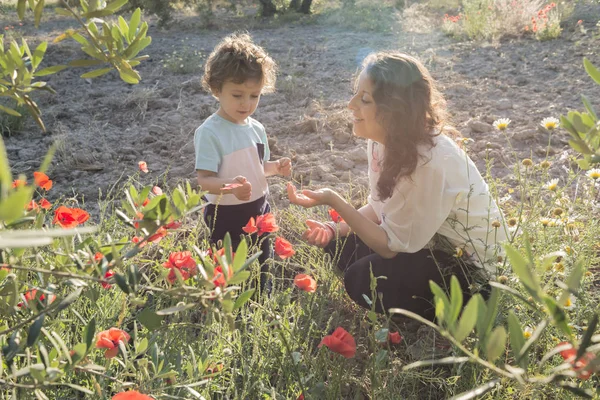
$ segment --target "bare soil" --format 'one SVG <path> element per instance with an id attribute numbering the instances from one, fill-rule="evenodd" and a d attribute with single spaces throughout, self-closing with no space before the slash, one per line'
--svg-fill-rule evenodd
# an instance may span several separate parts
<path id="1" fill-rule="evenodd" d="M 530 38 L 516 38 L 494 43 L 457 42 L 435 29 L 436 20 L 429 20 L 431 26 L 417 27 L 413 18 L 401 18 L 393 33 L 365 32 L 327 24 L 322 21 L 276 25 L 254 21 L 249 32 L 278 62 L 280 70 L 276 93 L 263 96 L 255 117 L 267 127 L 273 158 L 290 155 L 294 163 L 294 179 L 312 187 L 328 186 L 357 193 L 366 186 L 366 154 L 364 141 L 353 137 L 345 103 L 351 98 L 353 77 L 362 58 L 372 51 L 391 48 L 418 56 L 430 70 L 446 96 L 453 122 L 463 135 L 475 140 L 469 147 L 471 156 L 483 172 L 486 156 L 491 158 L 492 174 L 510 181 L 515 159 L 531 158 L 536 162 L 545 158 L 549 135 L 538 125 L 544 117 L 558 117 L 571 109 L 582 109 L 580 95 L 585 94 L 596 106 L 600 106 L 600 88 L 589 79 L 582 66 L 583 56 L 600 66 L 597 18 L 588 10 L 579 10 L 565 24 L 562 38 L 542 43 Z M 222 37 L 241 27 L 239 21 L 223 19 L 219 23 L 220 29 L 202 30 L 197 16 L 177 16 L 177 22 L 167 30 L 159 29 L 153 21 L 149 32 L 154 42 L 146 49 L 151 58 L 138 67 L 143 79 L 139 85 L 126 85 L 114 73 L 92 80 L 80 79 L 83 69 L 70 69 L 49 77 L 48 82 L 57 92 L 56 96 L 43 94 L 37 97 L 49 132 L 43 134 L 30 118 L 22 131 L 4 139 L 14 171 L 31 177 L 51 145 L 56 142 L 58 150 L 49 173 L 55 184 L 49 195 L 50 201 L 62 196 L 75 198 L 97 217 L 98 202 L 131 175 L 138 173 L 137 161 L 145 160 L 151 172 L 140 180 L 148 184 L 154 179 L 161 185 L 173 185 L 184 179 L 194 180 L 194 151 L 192 142 L 194 130 L 217 108 L 217 102 L 200 87 L 201 64 L 186 73 L 179 73 L 164 63 L 176 51 L 186 56 L 196 49 L 206 56 Z M 30 20 L 17 29 L 30 41 L 51 40 L 72 25 L 71 21 L 53 17 L 46 19 L 40 30 L 35 30 Z M 44 67 L 82 57 L 77 44 L 66 41 L 49 46 Z M 567 132 L 560 130 L 552 135 L 550 156 L 569 151 Z M 283 178 L 271 178 L 273 202 L 283 205 Z M 513 120 L 505 136 L 494 129 L 491 123 L 502 116 Z M 552 173 L 558 175 L 568 160 L 564 157 L 552 165 Z M 15 21 L 0 20 L 0 27 L 10 24 L 16 26 Z M 583 16 L 583 26 L 575 24 Z"/>

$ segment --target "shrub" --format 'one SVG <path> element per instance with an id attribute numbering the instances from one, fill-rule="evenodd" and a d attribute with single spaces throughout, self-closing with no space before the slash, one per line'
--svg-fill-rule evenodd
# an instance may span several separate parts
<path id="1" fill-rule="evenodd" d="M 471 39 L 498 39 L 505 36 L 520 36 L 527 33 L 534 34 L 538 40 L 547 40 L 559 37 L 562 30 L 560 26 L 561 21 L 568 16 L 572 9 L 572 5 L 550 3 L 544 6 L 544 1 L 540 0 L 463 0 L 463 9 L 461 14 L 454 16 L 446 14 L 443 21 L 442 29 L 449 35 L 456 37 L 466 36 Z"/>

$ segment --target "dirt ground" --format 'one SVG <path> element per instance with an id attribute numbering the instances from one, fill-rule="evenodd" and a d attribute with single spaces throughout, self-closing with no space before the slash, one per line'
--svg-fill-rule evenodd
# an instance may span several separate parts
<path id="1" fill-rule="evenodd" d="M 279 25 L 255 23 L 249 32 L 260 45 L 264 46 L 279 65 L 278 92 L 263 97 L 255 116 L 267 129 L 274 159 L 283 156 L 293 157 L 294 179 L 312 187 L 329 186 L 344 190 L 360 191 L 366 184 L 366 159 L 365 142 L 352 136 L 346 104 L 351 97 L 353 77 L 362 58 L 373 50 L 394 49 L 418 56 L 429 68 L 447 99 L 453 122 L 463 135 L 475 141 L 469 146 L 471 156 L 483 172 L 486 152 L 492 159 L 492 174 L 510 181 L 514 160 L 506 140 L 508 135 L 518 159 L 529 158 L 538 161 L 546 156 L 548 133 L 538 126 L 544 117 L 557 117 L 571 109 L 583 109 L 579 94 L 585 94 L 596 106 L 600 106 L 600 87 L 593 84 L 582 68 L 583 56 L 600 66 L 597 10 L 579 10 L 567 21 L 561 39 L 543 42 L 525 38 L 491 43 L 456 42 L 434 29 L 438 21 L 421 17 L 413 10 L 398 15 L 399 23 L 393 33 L 364 32 L 325 23 L 291 23 Z M 58 93 L 53 96 L 44 94 L 37 97 L 49 132 L 43 134 L 30 119 L 24 130 L 4 139 L 14 173 L 32 174 L 53 142 L 58 144 L 58 150 L 49 174 L 55 185 L 49 196 L 51 201 L 63 196 L 78 199 L 97 218 L 98 200 L 138 171 L 137 161 L 146 160 L 151 172 L 140 180 L 147 184 L 156 179 L 160 185 L 172 185 L 183 179 L 194 179 L 194 151 L 192 142 L 194 130 L 218 107 L 215 100 L 200 88 L 200 63 L 184 71 L 177 70 L 177 56 L 192 56 L 195 50 L 206 56 L 221 38 L 239 28 L 240 24 L 224 19 L 219 23 L 220 29 L 199 30 L 199 17 L 181 15 L 169 30 L 161 30 L 152 21 L 149 33 L 153 40 L 146 52 L 151 58 L 138 67 L 143 79 L 139 85 L 131 86 L 121 82 L 115 72 L 94 80 L 80 79 L 83 69 L 70 69 L 49 77 L 48 82 Z M 51 40 L 73 23 L 56 17 L 47 19 L 37 31 L 28 20 L 20 30 L 29 41 Z M 81 57 L 76 43 L 65 42 L 49 45 L 44 67 Z M 552 136 L 551 156 L 569 150 L 567 132 L 559 131 Z M 273 201 L 283 206 L 283 178 L 271 178 Z M 500 116 L 512 119 L 508 134 L 502 136 L 490 124 Z M 558 175 L 567 159 L 552 165 L 553 174 Z M 14 21 L 0 20 L 0 26 L 17 25 Z M 583 19 L 583 25 L 576 26 L 577 19 Z"/>

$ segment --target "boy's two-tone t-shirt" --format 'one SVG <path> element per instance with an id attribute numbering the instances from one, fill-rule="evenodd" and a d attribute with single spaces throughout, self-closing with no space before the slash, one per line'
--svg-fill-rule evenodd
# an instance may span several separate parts
<path id="1" fill-rule="evenodd" d="M 252 184 L 252 197 L 247 201 L 238 200 L 233 194 L 221 195 L 206 194 L 207 199 L 210 203 L 224 205 L 235 205 L 255 201 L 268 193 L 268 186 L 264 171 L 264 163 L 270 159 L 270 155 L 266 133 L 263 125 L 249 116 L 245 125 L 235 124 L 214 113 L 205 120 L 203 124 L 196 129 L 194 137 L 195 155 L 195 170 L 205 170 L 216 172 L 219 178 L 230 179 L 240 175 L 245 177 Z"/>

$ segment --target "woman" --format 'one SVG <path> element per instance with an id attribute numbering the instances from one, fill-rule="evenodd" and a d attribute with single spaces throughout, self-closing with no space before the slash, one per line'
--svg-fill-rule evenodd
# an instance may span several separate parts
<path id="1" fill-rule="evenodd" d="M 357 211 L 332 189 L 305 190 L 298 194 L 292 184 L 288 185 L 288 197 L 292 203 L 307 207 L 326 205 L 336 210 L 344 220 L 338 224 L 306 220 L 308 228 L 303 236 L 307 242 L 321 247 L 334 256 L 339 269 L 343 271 L 345 288 L 352 299 L 363 307 L 370 308 L 364 296 L 372 300 L 370 285 L 370 269 L 375 277 L 386 277 L 377 281 L 376 311 L 380 312 L 395 307 L 407 309 L 430 319 L 436 315 L 429 280 L 445 288 L 451 275 L 456 275 L 467 299 L 475 291 L 487 286 L 487 272 L 495 272 L 494 263 L 500 250 L 500 243 L 506 239 L 502 215 L 491 195 L 488 187 L 470 158 L 446 133 L 444 127 L 445 103 L 428 71 L 418 60 L 405 54 L 380 52 L 366 57 L 356 85 L 357 89 L 348 106 L 353 113 L 353 134 L 367 139 L 370 193 L 367 204 Z"/>

